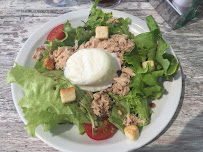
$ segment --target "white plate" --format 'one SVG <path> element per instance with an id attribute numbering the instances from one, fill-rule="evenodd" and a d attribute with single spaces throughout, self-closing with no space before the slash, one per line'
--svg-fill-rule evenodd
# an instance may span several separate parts
<path id="1" fill-rule="evenodd" d="M 156 108 L 154 108 L 150 124 L 144 127 L 138 140 L 136 141 L 130 141 L 126 139 L 124 134 L 119 131 L 111 138 L 107 140 L 101 141 L 95 141 L 89 138 L 86 134 L 82 135 L 79 135 L 78 128 L 72 125 L 58 125 L 56 129 L 55 129 L 50 132 L 44 132 L 42 125 L 38 126 L 36 130 L 36 136 L 43 141 L 49 145 L 61 151 L 83 151 L 94 152 L 121 151 L 125 151 L 134 150 L 146 144 L 158 135 L 166 126 L 172 118 L 177 108 L 179 101 L 181 93 L 182 83 L 181 71 L 179 70 L 177 74 L 173 80 L 169 82 L 165 82 L 164 85 L 167 91 L 160 100 L 154 101 L 156 104 Z M 43 43 L 51 29 L 60 24 L 65 23 L 68 18 L 73 27 L 76 27 L 82 24 L 81 20 L 87 20 L 89 13 L 89 9 L 82 10 L 71 12 L 60 16 L 50 21 L 44 25 L 29 38 L 24 45 L 16 58 L 16 62 L 23 66 L 34 66 L 34 62 L 32 56 L 36 48 Z M 131 32 L 136 35 L 148 31 L 148 28 L 146 22 L 136 17 L 126 13 L 118 11 L 103 9 L 106 12 L 113 12 L 113 17 L 121 17 L 125 18 L 130 17 L 133 23 L 129 26 Z M 24 123 L 26 123 L 21 108 L 17 105 L 17 101 L 24 96 L 23 92 L 19 86 L 12 84 L 11 86 L 14 103 L 19 114 Z M 171 47 L 167 52 L 171 53 L 175 55 Z"/>

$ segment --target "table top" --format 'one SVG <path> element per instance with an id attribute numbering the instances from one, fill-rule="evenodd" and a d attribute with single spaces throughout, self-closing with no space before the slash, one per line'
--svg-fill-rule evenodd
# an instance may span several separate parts
<path id="1" fill-rule="evenodd" d="M 174 116 L 168 125 L 154 140 L 138 150 L 139 151 L 159 152 L 166 151 L 172 152 L 179 151 L 195 152 L 203 150 L 203 93 L 203 66 L 203 10 L 201 10 L 193 20 L 183 27 L 173 31 L 168 24 L 163 19 L 150 4 L 147 0 L 123 0 L 118 6 L 113 8 L 113 9 L 129 13 L 143 19 L 148 15 L 153 15 L 155 19 L 159 24 L 164 36 L 172 47 L 176 54 L 181 64 L 181 68 L 183 77 L 183 84 L 182 93 L 179 106 Z M 11 87 L 5 83 L 6 73 L 10 70 L 17 55 L 20 49 L 27 39 L 33 33 L 42 25 L 60 15 L 75 10 L 86 8 L 90 8 L 91 4 L 82 4 L 78 6 L 74 6 L 67 8 L 60 8 L 52 7 L 44 3 L 43 0 L 7 0 L 5 1 L 0 1 L 0 151 L 58 151 L 41 142 L 39 139 L 30 137 L 24 129 L 24 124 L 20 118 L 15 108 L 12 98 L 11 91 Z"/>

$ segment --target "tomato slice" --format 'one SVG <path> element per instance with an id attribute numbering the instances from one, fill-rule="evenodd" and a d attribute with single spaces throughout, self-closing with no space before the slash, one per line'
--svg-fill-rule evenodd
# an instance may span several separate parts
<path id="1" fill-rule="evenodd" d="M 51 40 L 53 42 L 54 39 L 56 38 L 60 40 L 64 38 L 65 38 L 66 35 L 65 34 L 63 31 L 63 28 L 64 24 L 61 24 L 59 25 L 53 29 L 51 31 L 48 35 L 47 38 L 47 40 Z"/>
<path id="2" fill-rule="evenodd" d="M 102 128 L 98 129 L 96 133 L 95 134 L 94 136 L 92 133 L 92 125 L 87 123 L 84 123 L 84 128 L 86 133 L 91 139 L 98 140 L 104 140 L 109 138 L 112 137 L 116 130 L 116 128 L 113 124 L 108 121 L 108 119 L 103 119 L 103 122 L 104 124 Z"/>

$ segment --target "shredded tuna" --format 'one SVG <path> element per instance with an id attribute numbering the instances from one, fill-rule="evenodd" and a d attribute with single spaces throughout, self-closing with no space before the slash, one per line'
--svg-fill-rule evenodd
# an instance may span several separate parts
<path id="1" fill-rule="evenodd" d="M 129 84 L 130 82 L 130 80 L 126 77 L 117 77 L 119 78 L 114 78 L 115 82 L 122 84 L 121 85 L 121 86 L 125 86 Z"/>
<path id="2" fill-rule="evenodd" d="M 93 111 L 97 116 L 102 117 L 108 116 L 110 115 L 110 111 L 109 110 L 111 107 L 113 103 L 113 102 L 107 93 L 102 92 L 104 91 L 99 91 L 101 92 L 95 93 L 94 92 L 93 97 L 94 99 L 91 104 L 91 109 L 92 107 Z"/>
<path id="3" fill-rule="evenodd" d="M 81 44 L 79 48 L 78 47 L 77 51 L 82 49 L 89 48 L 97 48 L 99 44 L 100 42 L 101 44 L 101 40 L 98 39 L 94 37 L 93 37 L 91 38 L 90 39 L 90 40 L 84 44 Z"/>
<path id="4" fill-rule="evenodd" d="M 135 75 L 134 71 L 130 68 L 128 67 L 124 67 L 122 70 L 122 71 L 132 77 L 132 76 L 136 76 Z"/>
<path id="5" fill-rule="evenodd" d="M 106 22 L 107 24 L 118 23 L 118 18 L 114 17 L 114 18 L 109 20 Z"/>
<path id="6" fill-rule="evenodd" d="M 135 76 L 135 74 L 132 69 L 131 69 L 128 67 L 122 67 L 121 74 L 119 77 L 114 78 L 114 83 L 112 87 L 112 92 L 115 94 L 119 94 L 117 95 L 123 96 L 128 94 L 130 90 L 129 85 L 131 82 L 131 76 Z"/>
<path id="7" fill-rule="evenodd" d="M 114 34 L 116 35 L 112 35 L 111 38 L 110 38 L 106 40 L 100 40 L 94 37 L 92 37 L 89 41 L 84 44 L 81 44 L 77 51 L 86 48 L 101 48 L 106 50 L 107 52 L 112 53 L 116 53 L 119 58 L 121 66 L 123 63 L 123 56 L 125 52 L 129 52 L 132 48 L 134 45 L 134 44 L 133 40 L 128 39 L 127 40 L 128 36 L 123 34 L 124 35 Z"/>
<path id="8" fill-rule="evenodd" d="M 135 115 L 131 114 L 128 113 L 126 116 L 126 118 L 124 118 L 123 123 L 126 127 L 127 126 L 134 124 L 136 125 L 138 123 L 142 123 L 143 124 L 147 121 L 145 120 L 141 120 L 137 117 Z"/>
<path id="9" fill-rule="evenodd" d="M 43 54 L 42 53 L 46 51 L 45 47 L 44 46 L 40 46 L 40 47 L 36 49 L 34 55 L 32 57 L 36 63 L 36 61 L 40 61 L 43 57 Z"/>
<path id="10" fill-rule="evenodd" d="M 127 95 L 129 92 L 130 91 L 129 86 L 122 86 L 118 83 L 114 83 L 116 84 L 113 84 L 112 88 L 113 90 L 113 94 L 116 94 L 122 96 Z"/>
<path id="11" fill-rule="evenodd" d="M 132 48 L 134 45 L 134 44 L 133 40 L 127 39 L 128 36 L 123 34 L 124 35 L 114 34 L 116 35 L 112 35 L 110 39 L 106 40 L 104 40 L 100 43 L 98 44 L 98 48 L 102 48 L 106 50 L 108 52 L 112 53 L 116 53 L 119 58 L 120 58 L 120 62 L 121 66 L 123 63 L 123 56 L 125 52 L 129 52 Z"/>
<path id="12" fill-rule="evenodd" d="M 51 59 L 54 59 L 56 63 L 55 64 L 55 68 L 58 69 L 64 69 L 65 67 L 66 62 L 69 58 L 74 52 L 73 50 L 75 49 L 71 47 L 59 47 L 58 50 L 52 51 L 50 51 L 49 55 Z"/>

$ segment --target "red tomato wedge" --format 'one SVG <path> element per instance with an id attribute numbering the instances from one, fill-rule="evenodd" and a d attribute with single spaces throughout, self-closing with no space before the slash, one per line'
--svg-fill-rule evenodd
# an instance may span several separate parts
<path id="1" fill-rule="evenodd" d="M 108 121 L 108 119 L 104 119 L 103 122 L 104 123 L 103 127 L 97 130 L 96 135 L 93 135 L 92 132 L 92 125 L 90 124 L 84 123 L 84 128 L 86 133 L 91 139 L 98 140 L 104 140 L 109 138 L 112 137 L 116 130 L 116 128 L 113 124 Z"/>
<path id="2" fill-rule="evenodd" d="M 53 29 L 51 31 L 48 35 L 47 38 L 47 40 L 51 40 L 53 42 L 54 39 L 56 38 L 60 40 L 64 38 L 65 38 L 66 35 L 65 34 L 63 31 L 63 28 L 64 24 L 61 24 L 59 25 Z"/>

